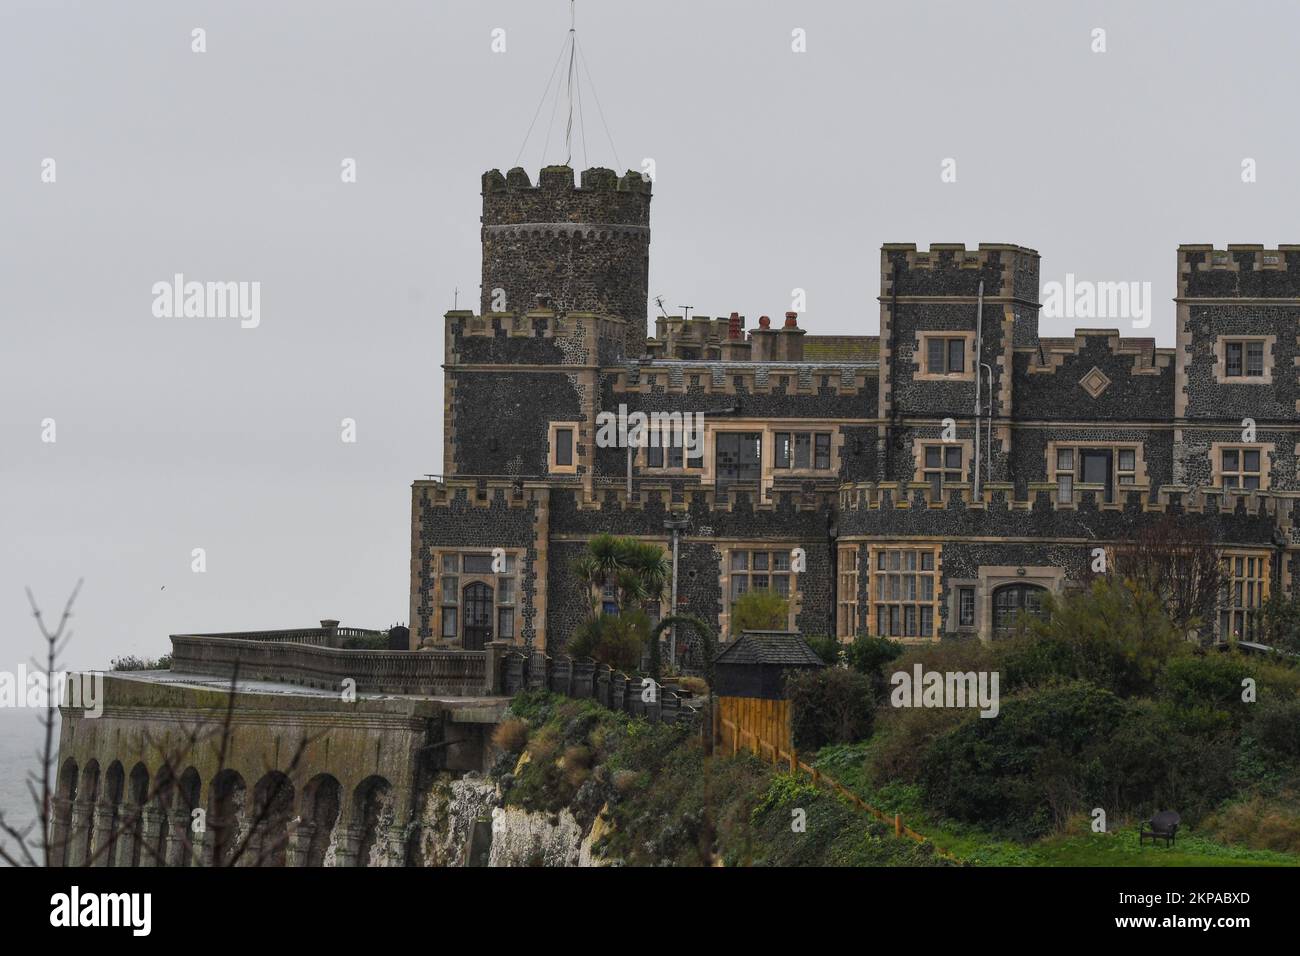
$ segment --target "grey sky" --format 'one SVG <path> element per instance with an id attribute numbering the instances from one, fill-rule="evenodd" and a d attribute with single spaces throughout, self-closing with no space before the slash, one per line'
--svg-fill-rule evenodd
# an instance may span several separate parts
<path id="1" fill-rule="evenodd" d="M 0 2 L 0 7 L 0 484 L 0 668 L 11 669 L 37 647 L 21 587 L 30 583 L 50 613 L 84 575 L 71 663 L 96 667 L 117 653 L 163 653 L 168 632 L 306 625 L 332 615 L 351 625 L 382 627 L 407 616 L 410 480 L 440 469 L 442 317 L 459 285 L 462 307 L 477 303 L 479 175 L 512 165 L 567 28 L 567 2 Z M 1295 242 L 1300 141 L 1291 111 L 1300 10 L 1296 3 L 1041 3 L 619 2 L 579 3 L 578 30 L 624 169 L 656 160 L 650 291 L 706 314 L 781 315 L 795 286 L 808 291 L 804 326 L 815 332 L 875 333 L 882 242 L 1019 242 L 1042 252 L 1042 278 L 1152 281 L 1157 309 L 1147 332 L 1172 345 L 1175 248 L 1179 242 Z M 189 279 L 261 282 L 261 326 L 243 330 L 236 319 L 155 319 L 150 286 L 179 271 Z M 573 165 L 616 165 L 590 100 Z M 534 175 L 541 164 L 548 103 L 521 163 Z M 358 183 L 340 183 L 342 158 L 357 159 Z M 207 549 L 207 573 L 190 573 L 192 548 Z M 1106 28 L 1108 53 L 1090 52 L 1092 28 Z M 1258 183 L 1241 183 L 1242 158 L 1258 161 Z M 944 157 L 957 159 L 958 182 L 939 182 Z M 190 52 L 192 28 L 207 30 L 207 53 Z M 357 443 L 340 442 L 342 418 L 357 420 Z M 790 52 L 793 28 L 807 30 L 807 53 Z M 57 183 L 39 181 L 44 157 L 57 161 Z M 491 53 L 491 30 L 505 28 L 507 52 Z M 56 419 L 57 443 L 41 442 L 42 419 Z M 1070 331 L 1064 321 L 1043 323 L 1046 334 Z M 556 133 L 546 161 L 563 161 Z"/>

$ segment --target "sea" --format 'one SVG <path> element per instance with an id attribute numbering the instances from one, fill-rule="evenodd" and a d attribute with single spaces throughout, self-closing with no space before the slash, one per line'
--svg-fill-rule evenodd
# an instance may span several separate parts
<path id="1" fill-rule="evenodd" d="M 33 822 L 37 816 L 37 810 L 28 789 L 29 774 L 39 770 L 38 752 L 44 741 L 44 729 L 40 721 L 41 711 L 25 708 L 0 708 L 0 809 L 7 824 L 21 828 Z M 54 744 L 55 751 L 53 759 L 57 764 L 58 722 L 57 711 L 55 715 Z M 51 768 L 51 786 L 53 786 L 56 768 Z M 7 844 L 9 840 L 0 834 L 0 840 Z"/>

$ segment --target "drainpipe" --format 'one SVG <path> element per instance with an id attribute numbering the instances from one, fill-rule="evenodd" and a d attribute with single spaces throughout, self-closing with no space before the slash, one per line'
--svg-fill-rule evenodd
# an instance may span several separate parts
<path id="1" fill-rule="evenodd" d="M 974 410 L 974 497 L 978 500 L 981 495 L 982 485 L 980 473 L 981 463 L 980 427 L 981 407 L 981 381 L 982 323 L 982 302 L 985 283 L 981 280 L 979 285 L 977 305 L 975 369 L 975 385 L 976 383 Z"/>
<path id="2" fill-rule="evenodd" d="M 992 365 L 983 362 L 980 367 L 988 373 L 988 392 L 986 404 L 987 419 L 986 423 L 985 462 L 985 473 L 991 472 L 992 442 L 993 394 L 993 374 Z"/>
<path id="3" fill-rule="evenodd" d="M 893 450 L 896 439 L 897 408 L 898 396 L 896 387 L 897 381 L 897 363 L 898 287 L 901 268 L 895 260 L 893 271 L 893 280 L 891 286 L 891 298 L 889 348 L 890 359 L 889 364 L 890 402 L 889 422 L 886 428 L 885 457 L 883 479 L 888 481 L 893 472 L 894 454 Z M 876 465 L 878 473 L 880 463 Z"/>
<path id="4" fill-rule="evenodd" d="M 677 612 L 678 590 L 678 567 L 679 531 L 685 529 L 689 523 L 689 519 L 684 516 L 665 518 L 664 527 L 672 531 L 672 567 L 670 616 L 676 616 Z M 670 629 L 670 659 L 675 665 L 676 657 L 676 633 L 677 627 L 675 622 Z"/>

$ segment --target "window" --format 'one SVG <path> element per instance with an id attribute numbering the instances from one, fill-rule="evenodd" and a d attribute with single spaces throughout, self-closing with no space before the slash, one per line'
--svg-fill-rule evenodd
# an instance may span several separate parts
<path id="1" fill-rule="evenodd" d="M 1261 467 L 1262 455 L 1260 450 L 1255 448 L 1224 448 L 1220 450 L 1221 458 L 1221 488 L 1228 489 L 1256 490 L 1261 488 Z"/>
<path id="2" fill-rule="evenodd" d="M 944 485 L 963 481 L 963 448 L 958 445 L 924 445 L 923 480 L 930 484 L 933 496 L 938 497 Z"/>
<path id="3" fill-rule="evenodd" d="M 1266 557 L 1243 554 L 1229 554 L 1224 557 L 1226 584 L 1226 592 L 1220 606 L 1219 640 L 1226 641 L 1233 636 L 1241 640 L 1255 640 L 1258 636 L 1262 605 L 1267 597 L 1269 562 Z"/>
<path id="4" fill-rule="evenodd" d="M 932 375 L 961 374 L 966 373 L 966 341 L 964 337 L 957 338 L 930 337 L 926 339 L 927 351 L 926 373 Z"/>
<path id="5" fill-rule="evenodd" d="M 573 430 L 568 428 L 556 429 L 556 464 L 560 466 L 569 466 L 573 464 Z"/>
<path id="6" fill-rule="evenodd" d="M 830 433 L 799 432 L 775 432 L 774 467 L 778 469 L 804 469 L 813 468 L 825 470 L 830 468 L 830 455 L 831 437 Z"/>
<path id="7" fill-rule="evenodd" d="M 1020 623 L 1030 617 L 1042 617 L 1044 613 L 1044 599 L 1047 594 L 1047 589 L 1040 586 L 1028 584 L 1013 584 L 1000 587 L 993 593 L 994 629 L 1003 635 L 1015 631 Z"/>
<path id="8" fill-rule="evenodd" d="M 577 443 L 578 427 L 577 423 L 567 423 L 551 422 L 549 428 L 549 453 L 548 468 L 551 473 L 577 473 Z"/>
<path id="9" fill-rule="evenodd" d="M 790 569 L 790 554 L 789 550 L 769 551 L 758 551 L 738 550 L 730 552 L 730 597 L 734 599 L 751 590 L 771 590 L 788 599 L 792 592 L 792 573 Z"/>
<path id="10" fill-rule="evenodd" d="M 689 444 L 693 444 L 695 448 L 687 448 L 687 437 L 683 426 L 670 424 L 661 426 L 651 424 L 647 429 L 647 442 L 645 454 L 646 467 L 651 469 L 670 468 L 687 468 L 694 469 L 703 467 L 703 433 L 692 434 Z"/>
<path id="11" fill-rule="evenodd" d="M 932 638 L 935 634 L 936 608 L 938 589 L 936 585 L 936 554 L 935 550 L 874 548 L 872 552 L 872 579 L 869 592 L 873 609 L 874 632 L 876 636 L 900 638 Z"/>
<path id="12" fill-rule="evenodd" d="M 761 462 L 762 432 L 718 432 L 715 437 L 715 481 L 720 485 L 736 482 L 759 482 L 761 477 Z"/>
<path id="13" fill-rule="evenodd" d="M 1115 486 L 1130 486 L 1138 484 L 1139 476 L 1146 477 L 1140 446 L 1134 445 L 1097 445 L 1085 443 L 1074 446 L 1064 446 L 1049 442 L 1047 457 L 1049 478 L 1055 481 L 1058 487 L 1057 496 L 1060 503 L 1067 504 L 1075 501 L 1076 484 L 1100 485 L 1103 489 L 1102 501 L 1115 502 Z"/>
<path id="14" fill-rule="evenodd" d="M 958 591 L 958 627 L 975 627 L 975 587 L 960 587 Z"/>
<path id="15" fill-rule="evenodd" d="M 858 627 L 858 586 L 859 548 L 855 545 L 840 548 L 838 554 L 838 621 L 837 636 L 841 638 L 851 638 L 856 636 Z"/>
<path id="16" fill-rule="evenodd" d="M 1230 378 L 1239 377 L 1262 377 L 1264 373 L 1264 341 L 1232 341 L 1225 342 L 1225 376 Z"/>
<path id="17" fill-rule="evenodd" d="M 1072 503 L 1074 499 L 1073 494 L 1074 470 L 1074 450 L 1070 448 L 1064 448 L 1056 450 L 1055 461 L 1055 477 L 1058 487 L 1058 502 L 1063 503 Z"/>

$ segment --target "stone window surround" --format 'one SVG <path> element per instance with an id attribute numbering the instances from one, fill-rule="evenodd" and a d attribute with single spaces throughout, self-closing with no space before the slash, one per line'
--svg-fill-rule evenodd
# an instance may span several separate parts
<path id="1" fill-rule="evenodd" d="M 832 478 L 838 475 L 845 437 L 839 421 L 819 419 L 729 419 L 715 423 L 705 422 L 703 469 L 652 469 L 653 474 L 698 476 L 704 485 L 716 485 L 716 437 L 718 433 L 759 432 L 763 435 L 760 461 L 761 491 L 765 497 L 777 478 Z M 826 469 L 806 468 L 775 468 L 775 433 L 779 431 L 829 431 L 831 435 L 830 467 Z"/>
<path id="2" fill-rule="evenodd" d="M 947 582 L 948 590 L 948 596 L 945 603 L 948 611 L 945 633 L 978 635 L 983 619 L 981 612 L 981 604 L 979 587 L 980 583 L 978 579 L 951 579 Z M 959 591 L 964 588 L 971 588 L 975 590 L 974 624 L 964 626 L 959 624 Z"/>
<path id="3" fill-rule="evenodd" d="M 1222 385 L 1271 385 L 1273 380 L 1274 357 L 1273 352 L 1277 339 L 1276 335 L 1221 334 L 1215 338 L 1215 361 L 1214 378 L 1216 383 Z M 1263 374 L 1259 376 L 1236 376 L 1229 378 L 1226 374 L 1226 345 L 1229 341 L 1246 343 L 1259 342 L 1264 343 L 1263 366 Z"/>
<path id="4" fill-rule="evenodd" d="M 979 566 L 976 587 L 976 630 L 981 641 L 988 642 L 993 639 L 993 594 L 999 587 L 1011 584 L 1029 584 L 1043 587 L 1053 594 L 1059 595 L 1064 588 L 1065 572 L 1063 568 L 1046 566 L 1026 566 Z M 955 603 L 955 588 L 952 599 Z"/>
<path id="5" fill-rule="evenodd" d="M 799 542 L 779 541 L 745 541 L 737 540 L 719 544 L 718 549 L 721 554 L 720 577 L 722 610 L 719 618 L 721 635 L 726 635 L 726 640 L 734 640 L 738 635 L 730 635 L 731 583 L 731 554 L 735 551 L 790 551 L 803 545 Z M 801 608 L 802 596 L 800 589 L 801 580 L 806 571 L 798 572 L 790 570 L 791 582 L 788 600 L 787 630 L 794 630 L 797 616 Z"/>
<path id="6" fill-rule="evenodd" d="M 547 458 L 548 474 L 576 474 L 578 469 L 581 427 L 581 423 L 576 421 L 551 421 L 548 425 L 548 449 Z M 573 461 L 571 465 L 560 465 L 556 463 L 557 440 L 556 434 L 559 429 L 571 429 L 573 433 Z"/>
<path id="7" fill-rule="evenodd" d="M 940 613 L 943 598 L 942 557 L 943 549 L 940 544 L 906 540 L 895 542 L 870 542 L 866 559 L 867 568 L 866 605 L 865 617 L 860 609 L 859 620 L 865 620 L 867 633 L 876 636 L 882 636 L 875 633 L 877 605 L 885 605 L 902 603 L 921 604 L 921 601 L 877 601 L 876 596 L 877 554 L 882 551 L 897 550 L 906 551 L 910 550 L 919 551 L 932 550 L 934 555 L 934 572 L 917 572 L 934 575 L 933 608 L 933 634 L 929 637 L 902 637 L 890 638 L 904 644 L 916 644 L 937 643 L 942 639 L 942 629 Z"/>
<path id="8" fill-rule="evenodd" d="M 1075 478 L 1075 502 L 1078 498 L 1080 457 L 1078 450 L 1098 448 L 1111 450 L 1117 453 L 1121 449 L 1135 449 L 1134 485 L 1120 485 L 1117 478 L 1114 486 L 1117 502 L 1123 490 L 1149 486 L 1149 479 L 1144 454 L 1144 443 L 1140 441 L 1098 441 L 1061 439 L 1047 442 L 1045 462 L 1046 474 L 1044 481 L 1055 484 L 1057 480 L 1056 455 L 1057 449 L 1075 448 L 1073 471 Z M 1118 463 L 1118 454 L 1111 467 L 1116 468 Z"/>
<path id="9" fill-rule="evenodd" d="M 929 381 L 974 382 L 976 373 L 975 364 L 975 331 L 919 330 L 915 333 L 913 372 L 913 381 Z M 960 373 L 931 373 L 927 372 L 928 340 L 934 338 L 942 338 L 947 339 L 960 338 L 965 340 L 965 355 L 968 371 Z"/>
<path id="10" fill-rule="evenodd" d="M 457 611 L 457 634 L 454 641 L 462 642 L 464 625 L 462 596 L 466 585 L 473 583 L 484 583 L 493 588 L 493 640 L 499 640 L 499 611 L 504 607 L 515 609 L 515 635 L 509 640 L 522 645 L 523 611 L 523 588 L 525 548 L 504 548 L 505 555 L 513 559 L 514 571 L 506 576 L 493 573 L 467 573 L 460 571 L 456 572 L 458 591 L 454 604 L 445 601 L 442 591 L 442 579 L 445 575 L 442 570 L 443 555 L 491 554 L 492 549 L 437 546 L 430 550 L 433 584 L 437 598 L 432 602 L 431 633 L 434 641 L 442 641 L 443 608 L 454 606 Z M 501 575 L 515 579 L 515 600 L 509 604 L 500 604 L 498 580 Z M 458 561 L 458 567 L 463 567 L 463 563 Z"/>
<path id="11" fill-rule="evenodd" d="M 914 470 L 913 481 L 917 483 L 925 483 L 924 473 L 927 469 L 925 467 L 924 450 L 926 446 L 957 447 L 962 449 L 961 482 L 970 482 L 970 472 L 973 467 L 973 439 L 962 439 L 944 442 L 941 438 L 913 438 L 912 452 L 914 461 Z"/>
<path id="12" fill-rule="evenodd" d="M 1212 442 L 1210 446 L 1211 488 L 1223 488 L 1222 450 L 1259 450 L 1260 456 L 1260 492 L 1269 489 L 1273 458 L 1276 450 L 1276 443 Z M 1231 490 L 1233 494 L 1246 494 L 1255 489 L 1247 490 L 1239 487 Z"/>

